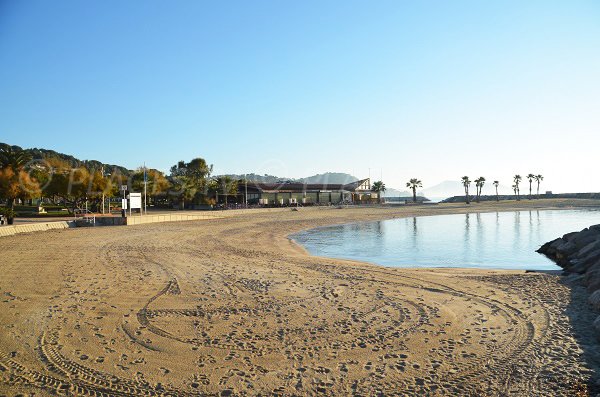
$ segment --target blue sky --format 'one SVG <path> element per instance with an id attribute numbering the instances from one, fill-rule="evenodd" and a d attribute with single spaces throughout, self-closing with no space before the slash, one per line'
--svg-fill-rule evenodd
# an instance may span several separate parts
<path id="1" fill-rule="evenodd" d="M 599 164 L 600 129 L 600 4 L 596 1 L 374 1 L 241 1 L 219 2 L 191 1 L 0 1 L 0 140 L 25 147 L 44 147 L 86 158 L 135 167 L 143 163 L 165 170 L 179 160 L 202 156 L 215 166 L 215 172 L 255 172 L 297 177 L 328 171 L 348 172 L 360 177 L 382 175 L 388 186 L 401 187 L 411 177 L 420 177 L 426 186 L 465 175 L 503 181 L 508 185 L 513 174 L 541 173 L 546 176 L 544 191 L 600 191 L 600 178 L 592 177 Z"/>

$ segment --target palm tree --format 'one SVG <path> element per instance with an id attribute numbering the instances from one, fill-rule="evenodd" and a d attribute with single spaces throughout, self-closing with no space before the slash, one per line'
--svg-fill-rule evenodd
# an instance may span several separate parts
<path id="1" fill-rule="evenodd" d="M 540 182 L 545 178 L 541 175 L 539 174 L 535 176 L 534 177 L 535 181 L 536 179 L 537 185 L 537 197 L 539 200 L 539 194 Z"/>
<path id="2" fill-rule="evenodd" d="M 471 182 L 468 176 L 463 176 L 461 179 L 463 186 L 465 190 L 466 200 L 466 204 L 470 204 L 469 193 L 469 189 Z"/>
<path id="3" fill-rule="evenodd" d="M 493 180 L 493 185 L 495 186 L 496 196 L 497 201 L 499 201 L 499 197 L 498 192 L 499 181 L 495 180 L 494 182 Z"/>
<path id="4" fill-rule="evenodd" d="M 527 178 L 529 182 L 529 198 L 531 201 L 532 197 L 532 183 L 536 176 L 531 173 L 527 175 Z"/>
<path id="5" fill-rule="evenodd" d="M 416 178 L 412 178 L 406 185 L 408 188 L 412 189 L 413 193 L 413 202 L 415 202 L 416 204 L 417 198 L 416 193 L 416 189 L 422 187 L 422 182 Z"/>
<path id="6" fill-rule="evenodd" d="M 13 171 L 17 172 L 25 167 L 25 165 L 32 159 L 31 155 L 27 152 L 19 148 L 15 149 L 15 148 L 7 145 L 7 146 L 0 148 L 0 168 L 4 169 L 9 167 L 13 169 Z"/>
<path id="7" fill-rule="evenodd" d="M 521 200 L 520 199 L 520 190 L 519 185 L 522 179 L 522 177 L 518 174 L 516 175 L 515 175 L 513 179 L 514 183 L 513 187 L 515 191 L 517 201 Z"/>
<path id="8" fill-rule="evenodd" d="M 518 185 L 514 184 L 512 186 L 513 192 L 514 190 L 515 197 L 518 197 Z"/>
<path id="9" fill-rule="evenodd" d="M 483 185 L 484 186 L 486 179 L 483 177 L 479 177 L 474 181 L 476 185 L 476 190 L 477 202 L 480 202 L 480 198 Z"/>
<path id="10" fill-rule="evenodd" d="M 384 183 L 381 181 L 377 181 L 372 184 L 371 192 L 372 191 L 378 194 L 379 198 L 379 201 L 382 202 L 382 199 L 381 194 L 385 192 L 386 191 L 386 187 Z"/>
<path id="11" fill-rule="evenodd" d="M 217 195 L 220 189 L 224 198 L 224 204 L 226 208 L 228 205 L 228 196 L 237 194 L 238 185 L 238 181 L 233 179 L 229 176 L 222 176 L 215 179 L 216 189 Z"/>

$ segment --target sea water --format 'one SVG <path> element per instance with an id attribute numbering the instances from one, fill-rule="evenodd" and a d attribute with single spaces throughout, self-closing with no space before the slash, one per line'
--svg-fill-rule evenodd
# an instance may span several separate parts
<path id="1" fill-rule="evenodd" d="M 543 244 L 571 231 L 577 231 L 594 224 L 600 224 L 600 210 L 533 210 L 526 211 L 440 215 L 402 218 L 373 222 L 366 222 L 324 227 L 309 230 L 290 236 L 314 255 L 364 261 L 392 267 L 466 267 L 492 269 L 512 269 L 555 270 L 560 269 L 552 261 L 534 251 Z"/>

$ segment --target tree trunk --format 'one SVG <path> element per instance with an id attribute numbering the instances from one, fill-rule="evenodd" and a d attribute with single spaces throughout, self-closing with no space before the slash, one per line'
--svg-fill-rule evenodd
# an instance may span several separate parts
<path id="1" fill-rule="evenodd" d="M 530 181 L 529 197 L 530 201 L 532 198 L 532 181 Z"/>
<path id="2" fill-rule="evenodd" d="M 469 195 L 469 191 L 468 187 L 465 187 L 466 203 L 466 204 L 470 204 Z"/>
<path id="3" fill-rule="evenodd" d="M 412 188 L 413 192 L 413 202 L 417 203 L 415 202 L 417 202 L 416 191 L 416 186 Z"/>
<path id="4" fill-rule="evenodd" d="M 497 202 L 499 202 L 498 188 L 496 186 L 496 192 Z"/>
<path id="5" fill-rule="evenodd" d="M 14 222 L 14 217 L 12 214 L 14 210 L 15 203 L 15 199 L 13 198 L 11 199 L 9 199 L 9 207 L 10 215 L 7 216 L 7 223 L 8 225 L 12 225 Z"/>

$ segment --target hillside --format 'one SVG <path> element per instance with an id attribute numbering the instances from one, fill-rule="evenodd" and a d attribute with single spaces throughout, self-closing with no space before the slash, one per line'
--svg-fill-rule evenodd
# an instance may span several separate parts
<path id="1" fill-rule="evenodd" d="M 225 175 L 235 179 L 243 180 L 245 178 L 249 181 L 264 183 L 272 183 L 291 182 L 317 184 L 347 184 L 358 180 L 359 179 L 347 173 L 340 173 L 326 172 L 328 173 L 319 174 L 303 178 L 294 178 L 280 177 L 266 174 L 264 175 L 259 175 L 254 173 L 244 174 L 229 174 Z"/>
<path id="2" fill-rule="evenodd" d="M 248 181 L 262 183 L 280 183 L 284 181 L 290 181 L 290 179 L 267 174 L 261 175 L 253 173 L 246 174 L 232 174 L 214 175 L 218 177 L 226 176 L 231 178 L 235 180 L 242 180 L 247 179 Z"/>
<path id="3" fill-rule="evenodd" d="M 32 148 L 24 149 L 16 145 L 10 145 L 0 142 L 0 148 L 11 147 L 17 150 L 23 150 L 29 153 L 34 160 L 41 160 L 51 158 L 57 158 L 67 163 L 74 168 L 82 166 L 95 170 L 100 169 L 112 170 L 117 169 L 122 175 L 129 175 L 132 171 L 122 166 L 104 163 L 96 160 L 81 160 L 73 156 L 51 150 L 40 148 Z"/>
<path id="4" fill-rule="evenodd" d="M 319 174 L 312 176 L 300 179 L 300 181 L 304 183 L 325 184 L 346 184 L 354 182 L 359 179 L 349 174 L 343 173 L 338 173 L 328 172 L 323 174 Z"/>

